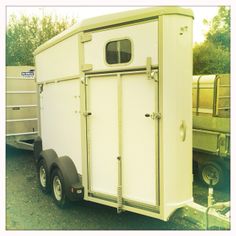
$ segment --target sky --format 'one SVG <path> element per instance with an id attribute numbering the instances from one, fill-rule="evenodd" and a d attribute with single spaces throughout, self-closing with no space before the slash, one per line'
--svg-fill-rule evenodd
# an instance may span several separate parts
<path id="1" fill-rule="evenodd" d="M 113 13 L 116 12 L 120 12 L 140 8 L 138 7 L 7 7 L 7 18 L 9 21 L 9 17 L 12 13 L 19 17 L 22 14 L 31 16 L 36 15 L 38 16 L 49 15 L 61 17 L 68 17 L 68 19 L 76 18 L 79 22 L 84 19 L 89 18 L 96 16 Z M 203 20 L 206 19 L 210 22 L 214 16 L 217 15 L 218 7 L 208 6 L 210 7 L 197 7 L 185 7 L 193 9 L 194 15 L 193 40 L 193 43 L 199 43 L 204 41 L 204 34 L 208 31 L 209 27 L 203 24 Z"/>

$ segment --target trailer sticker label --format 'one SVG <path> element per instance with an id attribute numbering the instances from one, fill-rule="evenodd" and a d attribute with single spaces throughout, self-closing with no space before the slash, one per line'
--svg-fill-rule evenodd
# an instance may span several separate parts
<path id="1" fill-rule="evenodd" d="M 26 72 L 21 72 L 21 76 L 25 78 L 32 78 L 34 75 L 34 70 L 30 70 Z"/>

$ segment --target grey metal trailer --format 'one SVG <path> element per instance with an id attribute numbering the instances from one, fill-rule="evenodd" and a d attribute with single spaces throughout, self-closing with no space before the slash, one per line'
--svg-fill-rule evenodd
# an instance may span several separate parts
<path id="1" fill-rule="evenodd" d="M 220 74 L 218 75 L 208 75 L 194 76 L 193 79 L 193 148 L 194 152 L 193 159 L 197 164 L 196 172 L 198 170 L 199 177 L 204 183 L 209 184 L 211 178 L 213 186 L 222 188 L 229 184 L 230 170 L 230 74 Z"/>
<path id="2" fill-rule="evenodd" d="M 6 143 L 11 146 L 18 148 L 29 150 L 33 150 L 33 142 L 38 134 L 38 125 L 37 92 L 36 90 L 37 88 L 34 75 L 34 67 L 30 66 L 7 66 L 6 69 Z"/>

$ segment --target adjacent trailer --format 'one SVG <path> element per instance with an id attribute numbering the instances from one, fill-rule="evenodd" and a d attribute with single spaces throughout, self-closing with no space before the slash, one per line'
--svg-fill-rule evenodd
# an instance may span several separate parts
<path id="1" fill-rule="evenodd" d="M 208 185 L 212 179 L 212 184 L 216 187 L 225 187 L 229 180 L 230 158 L 230 74 L 222 74 L 220 75 L 210 75 L 194 76 L 193 79 L 193 147 L 194 151 L 193 160 L 197 163 L 199 175 L 202 181 Z"/>
<path id="2" fill-rule="evenodd" d="M 28 150 L 33 150 L 33 140 L 37 137 L 38 133 L 37 94 L 37 87 L 34 76 L 34 67 L 30 66 L 7 66 L 6 69 L 6 143 L 11 146 Z"/>
<path id="3" fill-rule="evenodd" d="M 68 201 L 82 199 L 117 208 L 118 212 L 129 211 L 167 221 L 178 208 L 193 204 L 192 185 L 192 73 L 192 29 L 193 15 L 191 10 L 172 7 L 144 9 L 98 17 L 83 21 L 82 23 L 67 30 L 40 46 L 35 52 L 35 57 L 40 104 L 40 136 L 35 142 L 35 150 L 40 186 L 44 192 L 52 191 L 55 202 L 61 207 Z"/>

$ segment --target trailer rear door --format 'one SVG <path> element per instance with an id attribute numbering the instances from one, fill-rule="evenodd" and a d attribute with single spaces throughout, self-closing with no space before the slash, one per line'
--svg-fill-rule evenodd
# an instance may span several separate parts
<path id="1" fill-rule="evenodd" d="M 150 21 L 152 22 L 141 23 L 134 26 L 126 26 L 116 29 L 111 29 L 99 32 L 92 33 L 92 40 L 85 43 L 85 63 L 92 64 L 94 72 L 86 74 L 86 88 L 88 157 L 87 161 L 88 165 L 88 191 L 90 196 L 120 202 L 125 205 L 134 206 L 154 207 L 156 209 L 159 199 L 158 180 L 158 100 L 157 63 L 157 20 Z M 117 65 L 109 65 L 110 61 L 106 61 L 101 67 L 104 71 L 99 70 L 99 63 L 100 53 L 106 58 L 106 52 L 107 46 L 120 49 L 125 42 L 119 42 L 118 36 L 123 40 L 129 39 L 132 45 L 131 55 L 120 55 L 119 60 L 124 60 L 124 62 Z M 95 52 L 97 57 L 91 58 L 91 51 Z M 127 62 L 128 58 L 132 62 Z M 143 39 L 140 35 L 144 35 Z"/>

